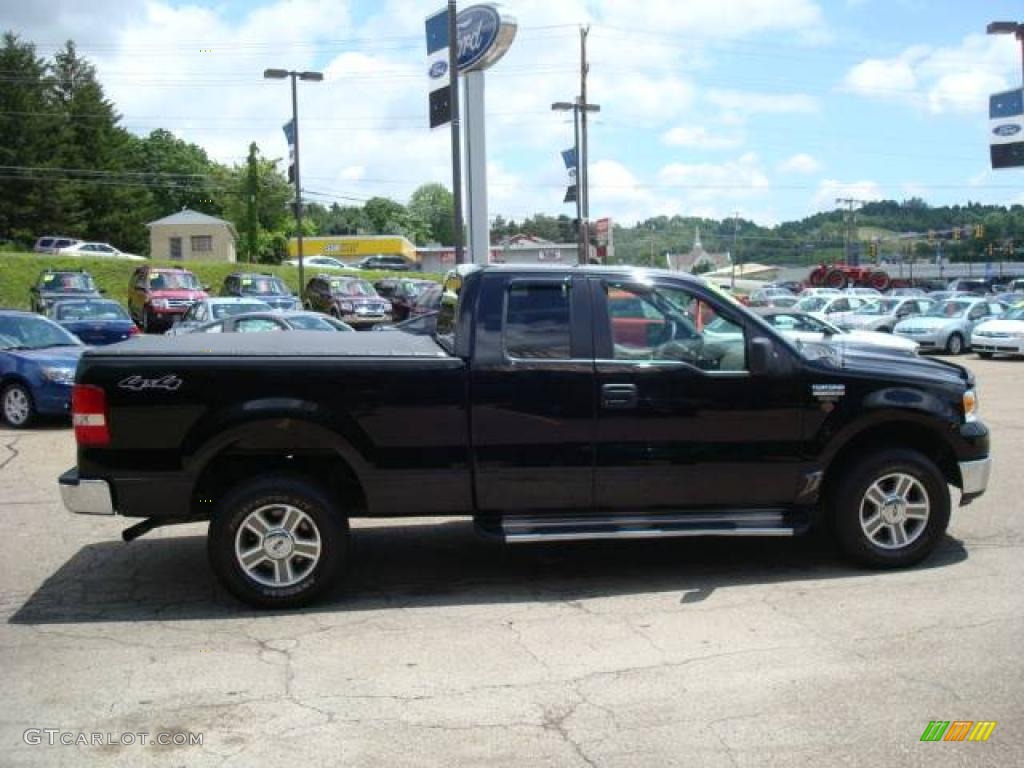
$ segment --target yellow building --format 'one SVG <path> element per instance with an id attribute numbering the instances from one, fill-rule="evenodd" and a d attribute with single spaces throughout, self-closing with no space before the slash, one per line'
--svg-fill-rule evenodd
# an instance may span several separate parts
<path id="1" fill-rule="evenodd" d="M 303 237 L 303 257 L 322 255 L 330 256 L 344 260 L 354 260 L 367 256 L 379 255 L 400 256 L 415 261 L 417 257 L 415 245 L 405 237 L 392 235 L 368 235 L 364 236 L 321 236 Z M 290 258 L 296 258 L 298 255 L 296 238 L 290 238 L 288 246 Z"/>

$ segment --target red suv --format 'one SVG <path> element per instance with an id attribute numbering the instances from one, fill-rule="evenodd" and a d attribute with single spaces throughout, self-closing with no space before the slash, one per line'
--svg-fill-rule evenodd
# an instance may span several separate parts
<path id="1" fill-rule="evenodd" d="M 203 286 L 192 272 L 182 268 L 174 268 L 143 266 L 135 270 L 130 282 L 128 306 L 133 319 L 145 332 L 164 331 L 195 302 L 207 298 L 208 286 Z"/>

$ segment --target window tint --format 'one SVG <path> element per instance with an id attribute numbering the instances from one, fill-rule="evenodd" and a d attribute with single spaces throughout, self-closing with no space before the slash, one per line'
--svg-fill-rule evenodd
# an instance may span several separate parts
<path id="1" fill-rule="evenodd" d="M 505 341 L 507 354 L 514 358 L 549 359 L 567 359 L 571 357 L 570 340 L 570 310 L 569 285 L 564 283 L 516 283 L 509 287 L 505 328 Z"/>

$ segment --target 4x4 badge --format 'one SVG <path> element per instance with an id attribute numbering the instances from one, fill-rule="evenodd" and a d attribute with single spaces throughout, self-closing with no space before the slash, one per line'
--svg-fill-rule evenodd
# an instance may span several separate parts
<path id="1" fill-rule="evenodd" d="M 841 384 L 812 384 L 812 395 L 818 399 L 824 401 L 835 401 L 841 398 L 845 395 L 845 385 Z"/>
<path id="2" fill-rule="evenodd" d="M 146 379 L 140 376 L 131 376 L 121 380 L 118 384 L 119 388 L 135 391 L 141 391 L 153 389 L 160 389 L 168 391 L 175 391 L 181 387 L 184 381 L 174 374 L 169 374 L 158 378 L 150 379 Z"/>

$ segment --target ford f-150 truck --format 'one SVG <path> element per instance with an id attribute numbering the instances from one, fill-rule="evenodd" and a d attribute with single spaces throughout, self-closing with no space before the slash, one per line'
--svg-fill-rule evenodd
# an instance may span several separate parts
<path id="1" fill-rule="evenodd" d="M 143 338 L 86 352 L 77 370 L 72 406 L 79 462 L 59 480 L 65 504 L 72 512 L 145 518 L 123 533 L 127 541 L 160 524 L 209 520 L 209 557 L 220 580 L 238 598 L 258 606 L 283 607 L 306 603 L 328 586 L 347 558 L 348 520 L 359 517 L 472 516 L 480 533 L 511 543 L 686 536 L 789 536 L 826 524 L 854 561 L 880 568 L 908 566 L 927 556 L 942 539 L 950 518 L 952 485 L 964 505 L 985 491 L 990 469 L 988 430 L 979 419 L 973 376 L 964 368 L 938 360 L 864 353 L 786 340 L 762 320 L 698 279 L 667 272 L 598 267 L 492 267 L 468 271 L 443 301 L 435 337 L 392 334 L 244 334 Z"/>

